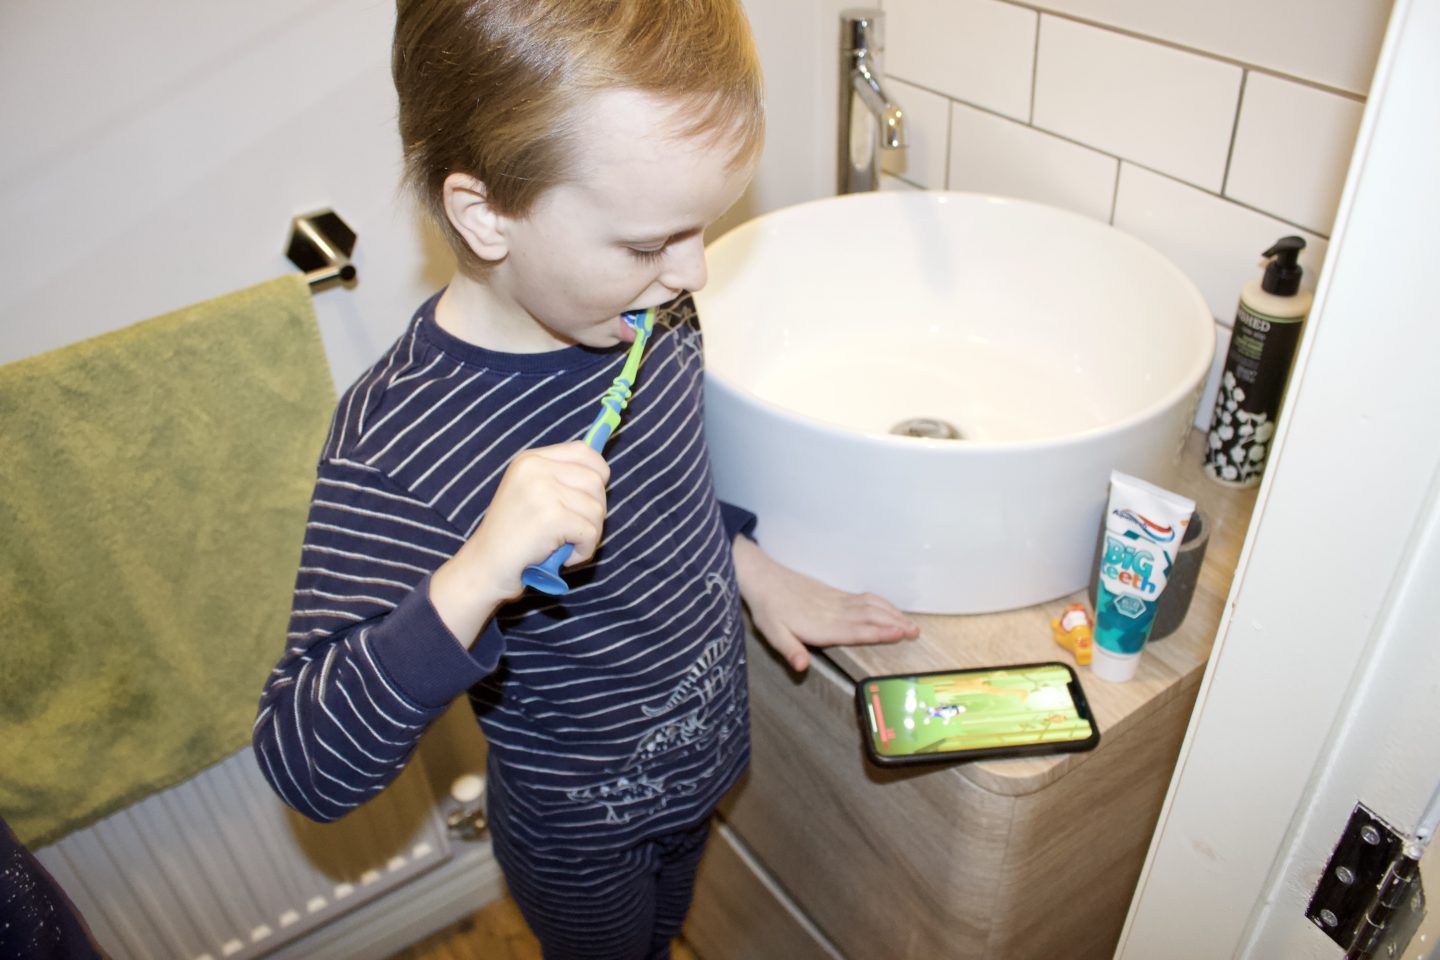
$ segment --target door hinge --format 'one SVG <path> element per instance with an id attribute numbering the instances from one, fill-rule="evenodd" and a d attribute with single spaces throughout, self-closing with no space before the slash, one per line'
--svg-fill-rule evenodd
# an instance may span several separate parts
<path id="1" fill-rule="evenodd" d="M 1362 804 L 1357 804 L 1314 892 L 1305 915 L 1346 951 L 1345 960 L 1400 957 L 1425 915 L 1425 900 L 1419 865 L 1423 847 L 1415 839 L 1402 834 Z"/>

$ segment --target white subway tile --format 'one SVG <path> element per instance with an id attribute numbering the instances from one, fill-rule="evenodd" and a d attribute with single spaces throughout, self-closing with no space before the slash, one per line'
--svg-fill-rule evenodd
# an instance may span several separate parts
<path id="1" fill-rule="evenodd" d="M 1035 125 L 1214 191 L 1221 189 L 1243 71 L 1238 67 L 1157 44 L 1046 15 L 1041 19 L 1034 116 Z"/>
<path id="2" fill-rule="evenodd" d="M 952 106 L 949 189 L 998 194 L 1032 200 L 1068 209 L 1108 223 L 1111 215 L 1118 163 L 1116 159 L 1027 126 L 957 103 Z"/>
<path id="3" fill-rule="evenodd" d="M 944 97 L 892 78 L 888 82 L 890 96 L 901 106 L 904 116 L 908 145 L 904 150 L 881 151 L 882 167 L 886 173 L 902 177 L 916 185 L 928 189 L 943 189 L 945 185 L 949 124 L 949 101 Z"/>
<path id="4" fill-rule="evenodd" d="M 1250 73 L 1246 81 L 1225 194 L 1234 199 L 1328 235 L 1331 231 L 1363 111 L 1361 102 L 1263 74 Z"/>
<path id="5" fill-rule="evenodd" d="M 884 69 L 890 75 L 950 96 L 1023 120 L 1029 120 L 1037 14 L 1031 10 L 993 0 L 886 0 L 886 47 Z"/>
<path id="6" fill-rule="evenodd" d="M 1300 235 L 1308 244 L 1300 259 L 1305 271 L 1303 286 L 1314 289 L 1328 244 L 1325 239 L 1268 216 L 1230 202 L 1222 198 L 1127 163 L 1122 163 L 1113 225 L 1145 241 L 1169 258 L 1195 283 L 1216 318 L 1226 325 L 1232 324 L 1241 286 L 1261 274 L 1262 252 L 1282 236 Z"/>
<path id="7" fill-rule="evenodd" d="M 1205 0 L 1201 2 L 1157 2 L 1153 0 L 1028 0 L 1032 6 L 1115 27 L 1362 95 L 1368 92 L 1393 0 Z"/>

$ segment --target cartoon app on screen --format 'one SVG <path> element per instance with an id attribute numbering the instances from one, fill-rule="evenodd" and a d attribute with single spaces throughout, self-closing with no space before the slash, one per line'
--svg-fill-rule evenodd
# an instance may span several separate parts
<path id="1" fill-rule="evenodd" d="M 1008 748 L 1074 744 L 1095 739 L 1095 730 L 1086 712 L 1079 709 L 1071 693 L 1072 673 L 1061 664 L 1041 664 L 1024 667 L 869 679 L 862 683 L 862 705 L 869 722 L 871 743 L 875 756 L 897 758 L 981 751 L 1006 752 Z"/>

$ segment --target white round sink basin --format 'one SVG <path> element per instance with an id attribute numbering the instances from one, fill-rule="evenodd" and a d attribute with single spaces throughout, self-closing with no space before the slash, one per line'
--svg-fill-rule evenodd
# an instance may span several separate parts
<path id="1" fill-rule="evenodd" d="M 745 223 L 709 246 L 710 284 L 696 296 L 705 330 L 707 377 L 706 424 L 719 496 L 759 514 L 758 540 L 775 559 L 840 588 L 875 591 L 914 613 L 980 613 L 1029 606 L 1085 587 L 1113 468 L 1169 486 L 1214 356 L 1214 324 L 1201 294 L 1171 261 L 1126 233 L 1076 214 L 1033 203 L 962 193 L 892 192 L 835 197 L 780 210 Z M 925 437 L 891 434 L 899 424 Z M 933 438 L 954 429 L 959 439 Z"/>

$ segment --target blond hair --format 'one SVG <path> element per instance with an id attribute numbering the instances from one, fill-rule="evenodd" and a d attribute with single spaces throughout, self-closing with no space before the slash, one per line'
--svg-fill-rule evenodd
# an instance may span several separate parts
<path id="1" fill-rule="evenodd" d="M 524 217 L 545 189 L 567 180 L 576 168 L 575 141 L 580 115 L 588 97 L 603 90 L 634 89 L 675 101 L 689 120 L 675 132 L 732 146 L 735 167 L 754 159 L 763 141 L 763 91 L 758 58 L 740 0 L 399 0 L 391 69 L 399 98 L 399 121 L 408 181 L 466 263 L 478 261 L 450 225 L 443 209 L 443 184 L 449 173 L 464 172 L 485 183 L 489 203 L 505 216 Z"/>

